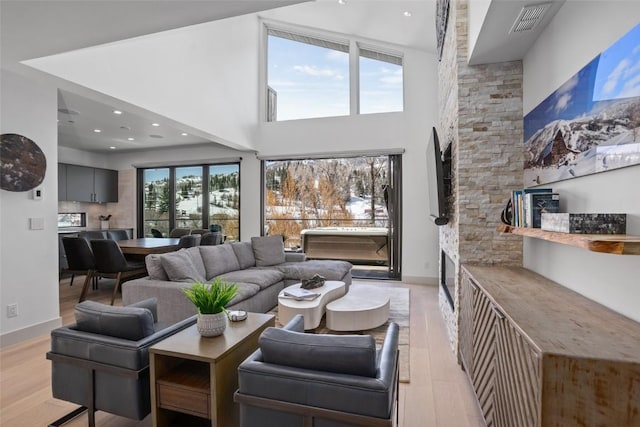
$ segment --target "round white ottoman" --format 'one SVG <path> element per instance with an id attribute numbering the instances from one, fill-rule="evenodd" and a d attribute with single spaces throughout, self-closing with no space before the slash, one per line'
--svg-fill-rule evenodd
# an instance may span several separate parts
<path id="1" fill-rule="evenodd" d="M 389 306 L 390 300 L 388 296 L 377 288 L 373 286 L 361 285 L 356 286 L 352 285 L 346 295 L 327 304 L 326 309 L 326 324 L 328 329 L 336 331 L 356 331 L 372 329 L 384 324 L 389 319 Z"/>

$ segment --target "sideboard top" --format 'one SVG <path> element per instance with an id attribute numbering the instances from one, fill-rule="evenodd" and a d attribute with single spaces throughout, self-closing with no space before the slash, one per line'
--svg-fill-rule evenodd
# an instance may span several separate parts
<path id="1" fill-rule="evenodd" d="M 474 281 L 487 295 L 502 313 L 520 329 L 541 352 L 562 355 L 601 358 L 640 363 L 640 324 L 597 303 L 536 273 L 521 267 L 512 267 L 466 264 L 462 266 Z"/>

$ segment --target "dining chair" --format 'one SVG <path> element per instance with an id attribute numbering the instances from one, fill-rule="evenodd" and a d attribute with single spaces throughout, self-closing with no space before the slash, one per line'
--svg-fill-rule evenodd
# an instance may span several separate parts
<path id="1" fill-rule="evenodd" d="M 71 286 L 76 274 L 86 276 L 79 299 L 79 303 L 85 300 L 89 284 L 93 278 L 94 288 L 97 288 L 97 278 L 93 273 L 96 268 L 96 263 L 95 258 L 88 243 L 84 238 L 76 237 L 63 237 L 62 241 L 68 263 L 68 267 L 67 271 L 72 274 L 71 279 Z"/>
<path id="2" fill-rule="evenodd" d="M 207 233 L 210 231 L 207 229 L 191 229 L 190 233 L 191 235 L 195 235 L 197 234 L 202 235 Z"/>
<path id="3" fill-rule="evenodd" d="M 113 305 L 121 283 L 127 280 L 143 276 L 147 274 L 144 262 L 135 262 L 127 261 L 118 244 L 117 241 L 109 239 L 91 240 L 91 246 L 96 262 L 96 269 L 94 273 L 97 277 L 115 278 L 114 290 L 111 300 L 111 305 Z"/>
<path id="4" fill-rule="evenodd" d="M 153 228 L 150 230 L 153 237 L 156 238 L 163 238 L 163 234 L 157 229 Z"/>
<path id="5" fill-rule="evenodd" d="M 190 233 L 190 229 L 186 228 L 176 228 L 172 230 L 171 229 L 169 236 L 171 238 L 177 238 L 181 237 L 185 235 L 189 235 Z"/>
<path id="6" fill-rule="evenodd" d="M 180 249 L 193 247 L 198 246 L 200 238 L 200 235 L 183 235 L 185 236 L 181 236 L 178 245 L 178 250 Z"/>
<path id="7" fill-rule="evenodd" d="M 85 239 L 89 245 L 90 240 L 103 239 L 107 239 L 107 233 L 104 231 L 82 231 L 79 233 L 79 237 Z"/>
<path id="8" fill-rule="evenodd" d="M 130 238 L 128 232 L 125 230 L 108 230 L 107 233 L 107 237 L 110 239 L 118 241 L 119 240 L 129 240 Z"/>
<path id="9" fill-rule="evenodd" d="M 215 245 L 219 245 L 223 243 L 224 242 L 224 238 L 221 232 L 210 232 L 202 235 L 201 238 L 200 245 L 202 246 Z"/>

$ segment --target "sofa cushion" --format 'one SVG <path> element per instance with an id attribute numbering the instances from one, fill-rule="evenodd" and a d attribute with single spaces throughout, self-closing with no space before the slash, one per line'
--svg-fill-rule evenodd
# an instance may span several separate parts
<path id="1" fill-rule="evenodd" d="M 235 242 L 230 244 L 235 253 L 239 263 L 241 269 L 245 269 L 256 265 L 256 261 L 254 255 L 252 245 L 250 242 Z"/>
<path id="2" fill-rule="evenodd" d="M 235 304 L 245 300 L 255 295 L 260 291 L 260 287 L 257 285 L 252 283 L 248 283 L 236 282 L 237 288 L 238 290 L 236 295 L 226 306 L 231 306 Z"/>
<path id="3" fill-rule="evenodd" d="M 224 245 L 206 246 L 200 246 L 199 249 L 206 273 L 206 279 L 209 280 L 221 274 L 231 271 L 239 270 L 240 266 L 234 251 L 231 245 Z"/>
<path id="4" fill-rule="evenodd" d="M 283 263 L 285 262 L 284 245 L 282 236 L 278 235 L 268 236 L 252 237 L 251 240 L 253 250 L 256 262 L 256 266 L 271 266 Z"/>
<path id="5" fill-rule="evenodd" d="M 188 254 L 197 270 L 199 275 L 204 278 L 206 277 L 206 269 L 204 265 L 199 247 L 191 247 L 189 248 L 181 249 Z M 200 235 L 195 235 L 198 236 Z"/>
<path id="6" fill-rule="evenodd" d="M 120 338 L 128 340 L 137 341 L 155 333 L 154 324 L 154 320 L 152 312 L 146 308 L 126 306 L 126 307 L 113 306 L 102 304 L 92 301 L 85 301 L 76 305 L 75 309 L 76 329 L 81 331 Z"/>
<path id="7" fill-rule="evenodd" d="M 233 271 L 217 276 L 231 282 L 241 282 L 257 284 L 262 289 L 266 288 L 283 280 L 284 278 L 284 274 L 278 270 L 263 268 L 259 269 L 255 268 L 249 268 L 249 269 Z"/>
<path id="8" fill-rule="evenodd" d="M 375 377 L 377 372 L 375 339 L 369 335 L 346 335 L 308 334 L 279 328 L 269 327 L 261 335 L 259 341 L 263 362 L 312 370 L 371 377 Z"/>
<path id="9" fill-rule="evenodd" d="M 169 253 L 161 255 L 161 263 L 170 281 L 177 282 L 193 282 L 198 281 L 202 282 L 206 280 L 200 273 L 194 263 L 192 253 L 191 254 L 186 250 L 183 249 L 176 252 Z"/>
<path id="10" fill-rule="evenodd" d="M 300 280 L 309 279 L 316 274 L 323 276 L 327 280 L 342 280 L 347 273 L 351 271 L 353 265 L 348 262 L 335 260 L 310 260 L 303 262 L 290 262 L 281 264 L 273 267 L 283 273 L 286 279 Z"/>
<path id="11" fill-rule="evenodd" d="M 162 265 L 161 260 L 162 255 L 158 254 L 150 254 L 145 257 L 145 262 L 147 271 L 150 278 L 155 280 L 159 280 L 168 281 L 169 279 Z"/>

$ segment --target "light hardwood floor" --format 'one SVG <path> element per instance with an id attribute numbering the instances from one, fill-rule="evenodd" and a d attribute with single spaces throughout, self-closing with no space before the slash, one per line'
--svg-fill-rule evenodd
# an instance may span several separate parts
<path id="1" fill-rule="evenodd" d="M 397 286 L 409 288 L 411 293 L 410 314 L 410 369 L 411 383 L 400 385 L 399 406 L 400 426 L 411 427 L 442 426 L 447 427 L 484 426 L 471 388 L 449 347 L 447 334 L 438 306 L 438 288 L 431 286 L 410 285 L 396 282 L 378 281 L 370 283 L 382 286 Z M 0 350 L 0 427 L 21 427 L 44 426 L 73 409 L 75 405 L 55 399 L 51 396 L 50 379 L 50 362 L 44 358 L 49 348 L 49 335 L 44 335 Z M 71 288 L 67 279 L 60 282 L 60 311 L 64 325 L 73 322 L 73 308 L 77 300 L 84 277 L 78 277 Z M 139 422 L 97 411 L 96 416 L 97 425 L 108 427 L 151 426 L 150 416 Z M 103 282 L 99 291 L 91 291 L 87 297 L 91 300 L 108 303 L 112 289 Z M 65 425 L 72 427 L 79 427 L 88 425 L 86 413 Z M 116 305 L 122 304 L 118 298 Z"/>

